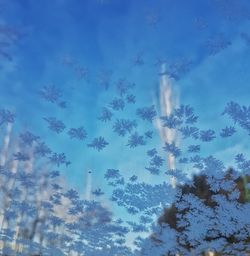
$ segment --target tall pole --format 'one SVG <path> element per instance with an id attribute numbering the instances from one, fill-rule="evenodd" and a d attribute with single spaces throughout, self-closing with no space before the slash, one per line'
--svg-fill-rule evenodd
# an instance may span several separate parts
<path id="1" fill-rule="evenodd" d="M 91 200 L 92 186 L 92 173 L 91 169 L 87 169 L 85 179 L 86 177 L 85 188 L 85 199 L 87 200 Z"/>
<path id="2" fill-rule="evenodd" d="M 161 66 L 160 79 L 160 106 L 161 116 L 170 116 L 173 112 L 173 111 L 177 104 L 177 98 L 175 94 L 173 89 L 172 82 L 169 76 L 168 76 L 165 63 L 164 62 Z M 167 127 L 163 127 L 163 126 L 159 124 L 158 127 L 161 137 L 163 141 L 169 144 L 176 142 L 177 138 L 177 134 L 175 129 L 171 129 Z M 167 153 L 167 165 L 168 169 L 174 170 L 176 165 L 176 161 L 174 156 L 168 152 Z M 173 176 L 171 179 L 171 184 L 174 188 L 176 185 L 176 180 Z"/>
<path id="3" fill-rule="evenodd" d="M 3 146 L 2 151 L 0 155 L 0 165 L 3 166 L 5 165 L 7 157 L 9 147 L 11 131 L 12 131 L 12 124 L 10 123 L 8 123 L 6 127 L 6 133 L 3 140 Z"/>

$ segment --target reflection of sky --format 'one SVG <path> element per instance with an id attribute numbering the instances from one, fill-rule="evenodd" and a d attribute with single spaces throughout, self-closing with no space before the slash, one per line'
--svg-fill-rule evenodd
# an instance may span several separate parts
<path id="1" fill-rule="evenodd" d="M 64 171 L 68 180 L 83 190 L 84 172 L 87 168 L 93 169 L 93 181 L 96 186 L 104 186 L 103 174 L 107 168 L 119 168 L 128 176 L 137 173 L 149 181 L 151 177 L 145 174 L 145 151 L 155 146 L 160 148 L 160 142 L 156 131 L 154 141 L 145 147 L 131 150 L 126 147 L 127 141 L 111 132 L 112 128 L 111 124 L 103 124 L 96 119 L 102 107 L 110 101 L 115 93 L 114 85 L 121 77 L 136 83 L 137 107 L 151 105 L 157 94 L 159 68 L 154 66 L 157 56 L 169 62 L 183 59 L 191 59 L 190 71 L 182 75 L 175 83 L 179 87 L 181 103 L 193 105 L 200 117 L 200 123 L 203 128 L 222 128 L 225 118 L 220 116 L 226 103 L 231 100 L 248 105 L 249 89 L 249 61 L 250 49 L 240 34 L 249 30 L 249 22 L 246 18 L 247 8 L 240 9 L 240 5 L 248 7 L 249 1 L 239 1 L 235 8 L 236 1 L 230 0 L 225 10 L 222 5 L 229 1 L 153 1 L 124 1 L 120 0 L 94 1 L 59 1 L 26 1 L 13 1 L 3 6 L 1 22 L 20 28 L 23 37 L 12 51 L 14 55 L 12 64 L 1 60 L 1 105 L 15 110 L 20 128 L 30 130 L 44 139 L 55 152 L 65 152 L 73 164 Z M 71 141 L 65 133 L 56 136 L 47 129 L 47 125 L 41 117 L 54 116 L 64 121 L 68 128 L 84 126 L 88 133 L 88 143 Z M 62 89 L 68 108 L 63 110 L 41 100 L 36 92 L 42 87 L 49 84 L 54 84 Z M 65 55 L 69 55 L 78 63 L 89 70 L 89 81 L 78 80 L 73 69 L 62 65 L 62 60 Z M 225 40 L 232 41 L 230 46 L 214 56 L 209 56 L 206 42 L 211 38 L 220 38 L 220 34 Z M 101 135 L 106 137 L 111 144 L 103 151 L 99 153 L 86 147 L 93 137 Z M 112 87 L 106 91 L 98 84 L 97 76 L 103 70 L 112 70 Z M 142 57 L 145 62 L 143 66 L 133 66 L 133 60 L 138 53 L 142 53 Z M 122 112 L 121 117 L 130 117 L 134 110 L 131 106 Z M 229 21 L 226 16 L 230 11 L 230 3 L 235 16 Z M 216 151 L 221 152 L 225 143 L 217 142 Z M 235 148 L 244 150 L 245 143 L 240 141 L 241 145 Z M 225 146 L 230 148 L 232 143 L 238 143 L 236 138 Z M 157 24 L 148 24 L 155 18 Z M 215 149 L 208 145 L 207 151 Z"/>

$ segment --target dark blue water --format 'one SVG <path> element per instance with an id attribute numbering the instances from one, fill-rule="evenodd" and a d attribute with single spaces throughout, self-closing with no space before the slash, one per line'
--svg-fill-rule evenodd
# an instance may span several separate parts
<path id="1" fill-rule="evenodd" d="M 216 173 L 220 169 L 209 155 L 224 162 L 224 170 L 231 166 L 238 167 L 233 158 L 238 154 L 249 154 L 250 113 L 249 108 L 250 82 L 250 1 L 242 0 L 162 1 L 105 0 L 1 1 L 0 3 L 0 70 L 1 166 L 12 174 L 7 179 L 5 172 L 1 187 L 6 182 L 7 191 L 18 187 L 22 191 L 16 202 L 28 202 L 35 207 L 33 213 L 22 212 L 21 207 L 13 206 L 17 216 L 3 217 L 2 229 L 23 229 L 27 223 L 32 223 L 31 213 L 40 218 L 35 202 L 39 201 L 34 195 L 47 190 L 44 201 L 57 205 L 53 198 L 53 189 L 40 184 L 43 172 L 58 171 L 61 177 L 57 182 L 65 191 L 73 187 L 81 199 L 88 200 L 89 217 L 83 210 L 66 218 L 59 216 L 65 223 L 74 221 L 81 214 L 86 219 L 97 218 L 100 222 L 98 228 L 91 232 L 96 223 L 83 224 L 85 233 L 70 233 L 74 241 L 80 241 L 78 255 L 131 255 L 122 246 L 135 249 L 133 242 L 136 236 L 148 237 L 152 233 L 151 226 L 160 215 L 163 207 L 172 202 L 176 190 L 171 188 L 173 172 L 177 183 L 188 182 L 183 173 L 190 178 L 192 174 L 201 171 Z M 113 243 L 112 236 L 119 238 L 119 231 L 108 232 L 112 227 L 106 227 L 97 216 L 101 206 L 112 213 L 112 222 L 120 218 L 124 221 L 122 225 L 129 228 L 129 234 L 121 232 L 124 242 Z M 33 242 L 48 249 L 43 255 L 62 255 L 47 248 L 55 248 L 65 255 L 76 255 L 71 242 L 55 242 L 50 245 L 40 241 L 36 235 Z M 52 231 L 47 236 L 57 233 L 70 235 L 67 228 L 60 229 L 62 224 L 47 226 L 43 223 L 40 228 Z M 25 175 L 31 175 L 33 180 L 26 192 L 17 177 L 19 171 Z M 14 250 L 29 255 L 38 249 L 19 249 L 14 237 L 7 245 Z M 1 203 L 2 216 L 12 209 L 11 203 Z M 161 249 L 152 252 L 147 247 L 142 255 L 161 255 Z M 247 158 L 239 170 L 247 173 L 249 169 Z M 74 198 L 57 191 L 59 195 L 72 200 L 74 206 L 78 205 Z M 176 117 L 181 123 L 170 124 L 170 117 Z M 191 158 L 199 155 L 204 160 L 196 161 Z M 15 231 L 18 238 L 27 239 L 19 232 Z M 177 118 L 175 109 L 184 110 Z M 194 129 L 189 135 L 185 127 Z M 149 153 L 151 149 L 157 149 L 157 154 Z M 50 213 L 54 216 L 66 209 Z M 9 201 L 13 202 L 13 194 L 9 194 Z M 249 236 L 249 221 L 245 225 Z M 235 219 L 243 214 L 236 212 Z M 96 235 L 96 245 L 91 244 Z M 214 241 L 219 244 L 221 237 Z"/>

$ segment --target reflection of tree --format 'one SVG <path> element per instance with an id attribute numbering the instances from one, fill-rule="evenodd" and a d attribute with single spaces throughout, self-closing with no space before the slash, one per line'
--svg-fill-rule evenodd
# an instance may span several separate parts
<path id="1" fill-rule="evenodd" d="M 120 236 L 128 232 L 111 221 L 111 212 L 96 201 L 89 201 L 81 199 L 77 191 L 73 189 L 67 189 L 67 185 L 60 177 L 58 171 L 50 171 L 51 167 L 46 164 L 44 156 L 36 154 L 36 146 L 39 145 L 39 137 L 29 132 L 21 133 L 17 139 L 12 134 L 12 123 L 2 124 L 2 128 L 8 128 L 3 136 L 3 142 L 1 154 L 0 179 L 0 203 L 1 207 L 0 230 L 0 246 L 2 255 L 11 255 L 19 253 L 23 255 L 82 255 L 83 252 L 87 253 L 105 247 L 110 250 L 112 246 L 116 247 L 115 242 L 112 241 L 111 236 L 118 232 Z M 19 152 L 30 157 L 26 159 L 15 159 L 14 152 Z"/>
<path id="2" fill-rule="evenodd" d="M 146 22 L 149 26 L 156 27 L 160 21 L 161 18 L 160 17 L 159 13 L 157 11 L 151 10 L 148 13 L 147 11 L 146 18 Z"/>
<path id="3" fill-rule="evenodd" d="M 10 61 L 12 60 L 12 56 L 10 52 L 10 48 L 19 40 L 21 35 L 20 34 L 16 29 L 7 25 L 0 25 L 0 56 Z"/>

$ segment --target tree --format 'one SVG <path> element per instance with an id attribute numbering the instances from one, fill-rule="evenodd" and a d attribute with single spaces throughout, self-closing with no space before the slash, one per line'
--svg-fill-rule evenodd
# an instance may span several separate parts
<path id="1" fill-rule="evenodd" d="M 250 207 L 249 192 L 245 182 L 250 182 L 250 176 L 241 176 L 232 169 L 228 170 L 219 176 L 209 176 L 204 173 L 193 176 L 192 182 L 188 184 L 179 185 L 177 194 L 174 201 L 170 207 L 165 208 L 163 213 L 158 220 L 158 225 L 150 238 L 150 242 L 157 248 L 161 247 L 164 255 L 175 255 L 178 253 L 181 255 L 203 255 L 209 251 L 213 251 L 215 256 L 228 255 L 245 255 L 250 252 L 250 219 L 246 217 L 249 212 Z"/>

